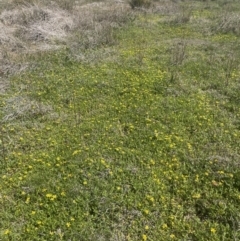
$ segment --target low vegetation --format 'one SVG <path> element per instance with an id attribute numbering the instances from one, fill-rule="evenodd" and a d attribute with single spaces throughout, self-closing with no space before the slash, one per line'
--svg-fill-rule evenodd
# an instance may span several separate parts
<path id="1" fill-rule="evenodd" d="M 151 3 L 151 0 L 130 0 L 129 2 L 130 6 L 134 9 L 134 8 L 145 7 L 143 8 L 150 7 Z"/>
<path id="2" fill-rule="evenodd" d="M 149 8 L 131 8 L 129 3 L 80 2 L 70 8 L 67 1 L 65 6 L 56 1 L 52 6 L 47 3 L 13 1 L 0 11 L 1 26 L 0 33 L 1 49 L 0 61 L 5 64 L 0 73 L 0 115 L 1 119 L 0 134 L 0 211 L 1 217 L 0 240 L 30 240 L 137 241 L 193 240 L 226 241 L 239 240 L 240 214 L 240 162 L 240 113 L 239 100 L 240 96 L 239 39 L 238 27 L 229 23 L 236 22 L 240 4 L 232 0 L 224 4 L 222 0 L 210 1 L 178 1 L 153 1 Z M 42 38 L 34 40 L 30 37 L 36 23 L 41 23 Z M 51 22 L 58 23 L 56 36 L 45 31 Z M 224 16 L 233 16 L 226 24 L 218 25 Z M 7 26 L 12 27 L 12 32 L 6 32 Z M 69 28 L 64 28 L 62 23 L 68 23 Z M 17 15 L 13 14 L 15 8 L 19 10 Z M 54 19 L 58 13 L 61 18 Z M 12 16 L 17 18 L 15 23 Z"/>

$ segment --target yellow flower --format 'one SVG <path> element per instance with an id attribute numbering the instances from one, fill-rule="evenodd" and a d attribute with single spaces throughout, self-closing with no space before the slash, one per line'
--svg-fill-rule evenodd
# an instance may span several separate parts
<path id="1" fill-rule="evenodd" d="M 147 214 L 149 214 L 149 210 L 148 209 L 144 209 L 144 213 Z"/>
<path id="2" fill-rule="evenodd" d="M 46 196 L 48 198 L 52 201 L 54 201 L 57 197 L 58 196 L 50 193 L 47 193 Z"/>
<path id="3" fill-rule="evenodd" d="M 147 240 L 147 235 L 143 234 L 142 236 L 142 240 L 145 241 Z"/>
<path id="4" fill-rule="evenodd" d="M 199 199 L 201 196 L 201 194 L 197 193 L 192 196 L 192 197 L 196 199 Z"/>
<path id="5" fill-rule="evenodd" d="M 4 232 L 4 235 L 8 235 L 10 232 L 9 228 L 8 230 L 7 228 Z"/>
<path id="6" fill-rule="evenodd" d="M 169 226 L 168 225 L 164 223 L 162 226 L 163 229 L 165 229 Z"/>
<path id="7" fill-rule="evenodd" d="M 26 201 L 25 202 L 27 205 L 30 201 L 30 197 L 27 197 Z"/>
<path id="8" fill-rule="evenodd" d="M 154 197 L 153 197 L 149 195 L 147 195 L 147 199 L 152 202 L 154 202 Z"/>
<path id="9" fill-rule="evenodd" d="M 147 224 L 145 227 L 145 230 L 148 230 L 149 228 L 149 226 Z"/>
<path id="10" fill-rule="evenodd" d="M 155 165 L 155 161 L 154 160 L 150 160 L 150 164 Z"/>
<path id="11" fill-rule="evenodd" d="M 82 151 L 78 150 L 75 150 L 72 154 L 73 156 L 76 155 Z"/>
<path id="12" fill-rule="evenodd" d="M 215 228 L 211 228 L 211 233 L 214 233 L 212 234 L 216 233 L 216 229 Z"/>
<path id="13" fill-rule="evenodd" d="M 175 236 L 176 235 L 172 234 L 170 236 L 171 239 L 175 238 Z"/>
<path id="14" fill-rule="evenodd" d="M 68 228 L 72 225 L 68 222 L 67 221 L 66 225 Z"/>
<path id="15" fill-rule="evenodd" d="M 49 200 L 53 201 L 58 197 L 56 195 L 52 195 L 52 198 Z"/>

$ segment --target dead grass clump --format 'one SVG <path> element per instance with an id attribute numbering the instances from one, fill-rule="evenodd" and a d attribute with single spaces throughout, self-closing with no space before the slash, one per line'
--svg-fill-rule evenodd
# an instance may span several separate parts
<path id="1" fill-rule="evenodd" d="M 37 5 L 32 5 L 30 6 L 22 6 L 12 10 L 6 10 L 1 13 L 1 17 L 0 18 L 2 22 L 6 25 L 12 25 L 14 24 L 28 26 L 32 24 L 33 22 L 44 21 L 48 19 L 49 17 L 47 10 Z"/>
<path id="2" fill-rule="evenodd" d="M 130 11 L 130 8 L 126 5 L 128 4 L 120 3 L 113 3 L 97 2 L 93 2 L 95 3 L 90 3 L 79 7 L 76 9 L 74 13 L 77 18 L 76 20 L 77 22 L 77 27 L 79 27 L 83 30 L 94 30 L 96 26 L 96 24 L 100 23 L 101 24 L 110 24 L 113 26 L 120 25 L 124 23 L 130 19 L 133 15 L 132 11 Z"/>
<path id="3" fill-rule="evenodd" d="M 129 20 L 133 14 L 128 4 L 127 3 L 105 2 L 95 2 L 82 5 L 78 3 L 71 12 L 63 9 L 58 6 L 58 1 L 54 1 L 51 5 L 44 5 L 45 0 L 41 4 L 34 0 L 34 4 L 30 4 L 30 0 L 29 0 L 29 4 L 16 4 L 14 9 L 3 10 L 0 15 L 0 22 L 1 26 L 0 31 L 0 43 L 8 43 L 8 49 L 15 48 L 18 52 L 20 43 L 25 52 L 40 51 L 44 48 L 43 50 L 56 49 L 56 46 L 64 46 L 62 45 L 74 46 L 78 45 L 82 49 L 86 48 L 88 49 L 103 44 L 112 44 L 114 41 L 112 29 L 120 26 Z M 13 2 L 18 0 L 12 0 Z"/>
<path id="4" fill-rule="evenodd" d="M 172 20 L 171 22 L 174 24 L 185 24 L 189 22 L 191 18 L 192 14 L 192 10 L 189 8 L 184 8 L 182 9 L 177 13 L 176 14 Z"/>
<path id="5" fill-rule="evenodd" d="M 61 4 L 66 4 L 69 2 L 75 6 L 70 10 L 60 4 L 60 0 L 51 1 L 43 0 L 11 0 L 8 4 L 5 2 L 6 7 L 0 11 L 0 52 L 2 56 L 0 56 L 0 75 L 6 76 L 21 69 L 25 66 L 19 66 L 20 61 L 22 64 L 30 54 L 44 52 L 57 49 L 67 45 L 75 57 L 81 54 L 81 59 L 86 50 L 92 49 L 101 45 L 111 45 L 115 43 L 114 33 L 113 29 L 120 27 L 125 23 L 134 18 L 134 13 L 127 2 L 104 2 L 88 0 L 81 0 L 77 1 L 63 0 Z M 89 58 L 86 55 L 84 59 Z"/>
<path id="6" fill-rule="evenodd" d="M 81 53 L 87 49 L 91 49 L 96 47 L 100 45 L 110 45 L 115 43 L 114 33 L 113 29 L 120 27 L 132 18 L 133 18 L 134 14 L 131 10 L 127 4 L 121 3 L 117 4 L 113 3 L 96 2 L 94 3 L 87 4 L 75 9 L 79 14 L 75 13 L 77 17 L 76 23 L 75 32 L 70 41 L 69 40 L 70 49 L 72 49 L 75 54 L 81 52 Z"/>
<path id="7" fill-rule="evenodd" d="M 1 78 L 0 76 L 0 94 L 3 94 L 7 89 L 9 85 L 9 84 L 6 80 L 2 80 L 2 76 Z M 0 75 L 1 76 L 1 72 Z"/>
<path id="8" fill-rule="evenodd" d="M 66 43 L 66 40 L 71 30 L 74 26 L 74 20 L 70 13 L 55 6 L 49 7 L 34 4 L 36 5 L 16 5 L 14 9 L 10 10 L 8 9 L 3 10 L 0 15 L 0 72 L 5 77 L 22 70 L 27 66 L 23 64 L 25 55 L 29 53 L 43 51 L 48 51 L 56 48 Z"/>
<path id="9" fill-rule="evenodd" d="M 72 11 L 76 5 L 77 1 L 78 2 L 80 1 L 68 0 L 55 0 L 56 4 L 61 8 L 68 11 Z"/>
<path id="10" fill-rule="evenodd" d="M 35 100 L 32 100 L 27 97 L 20 96 L 16 96 L 6 100 L 6 105 L 3 110 L 4 114 L 3 121 L 10 121 L 18 119 L 25 119 L 32 118 L 45 115 L 52 112 L 52 108 L 51 106 L 40 103 Z"/>
<path id="11" fill-rule="evenodd" d="M 129 0 L 129 3 L 132 9 L 136 8 L 140 8 L 142 7 L 146 8 L 150 7 L 152 1 L 150 0 Z"/>
<path id="12" fill-rule="evenodd" d="M 229 14 L 225 14 L 220 17 L 213 26 L 212 29 L 213 32 L 227 34 L 234 34 L 238 36 L 240 36 L 240 14 L 238 13 L 233 13 Z"/>
<path id="13" fill-rule="evenodd" d="M 157 13 L 163 15 L 170 16 L 175 15 L 179 12 L 179 8 L 178 4 L 175 3 L 171 1 L 167 0 L 161 0 L 163 1 L 158 1 L 153 3 L 151 9 L 153 13 Z"/>
<path id="14" fill-rule="evenodd" d="M 10 6 L 25 5 L 29 4 L 33 4 L 36 3 L 36 0 L 10 0 L 9 3 Z"/>
<path id="15" fill-rule="evenodd" d="M 171 48 L 171 64 L 174 66 L 178 66 L 182 64 L 186 58 L 187 54 L 186 52 L 187 48 L 187 43 L 185 41 L 181 40 L 182 41 L 179 41 L 173 44 L 173 46 Z"/>
<path id="16" fill-rule="evenodd" d="M 23 45 L 22 41 L 21 41 L 14 36 L 15 29 L 10 27 L 9 26 L 4 24 L 0 22 L 0 49 L 3 51 L 0 51 L 2 53 L 4 52 L 4 48 L 11 48 L 9 49 L 18 48 L 22 48 L 23 46 Z M 0 20 L 1 22 L 1 17 Z"/>
<path id="17" fill-rule="evenodd" d="M 0 55 L 0 78 L 2 78 L 8 76 L 11 72 L 12 64 L 9 60 L 9 59 L 3 57 L 7 55 L 1 54 Z"/>
<path id="18" fill-rule="evenodd" d="M 9 76 L 18 72 L 18 73 L 22 71 L 27 67 L 27 63 L 17 63 L 17 56 L 10 52 L 7 52 L 7 50 L 3 48 L 1 50 L 1 45 L 0 47 L 0 79 L 4 80 L 6 78 Z M 15 63 L 14 61 L 15 58 Z"/>
<path id="19" fill-rule="evenodd" d="M 63 40 L 67 35 L 67 31 L 73 28 L 74 23 L 73 19 L 70 14 L 63 10 L 59 8 L 54 7 L 54 8 L 41 7 L 37 5 L 33 5 L 29 7 L 23 7 L 13 10 L 3 11 L 1 15 L 0 14 L 0 19 L 5 26 L 8 26 L 13 29 L 14 27 L 14 37 L 24 41 L 48 41 L 56 39 Z"/>

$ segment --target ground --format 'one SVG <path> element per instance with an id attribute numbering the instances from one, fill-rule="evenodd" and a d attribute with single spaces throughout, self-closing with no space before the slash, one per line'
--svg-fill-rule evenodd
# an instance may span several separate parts
<path id="1" fill-rule="evenodd" d="M 0 240 L 119 240 L 157 240 L 239 240 L 240 215 L 239 211 L 240 195 L 239 148 L 240 144 L 239 99 L 240 94 L 239 43 L 239 16 L 240 4 L 235 1 L 154 1 L 150 7 L 132 9 L 127 2 L 47 1 L 0 1 L 0 63 L 0 104 L 1 108 L 0 145 L 1 170 L 0 175 L 0 211 L 1 215 Z"/>

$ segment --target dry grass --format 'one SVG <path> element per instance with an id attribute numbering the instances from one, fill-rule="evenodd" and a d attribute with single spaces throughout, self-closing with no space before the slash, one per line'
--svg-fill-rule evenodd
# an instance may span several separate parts
<path id="1" fill-rule="evenodd" d="M 90 0 L 74 1 L 70 0 L 59 1 L 17 0 L 6 1 L 0 2 L 0 93 L 5 94 L 9 86 L 9 77 L 14 74 L 24 71 L 34 64 L 43 53 L 68 46 L 72 57 L 80 61 L 94 62 L 109 58 L 115 54 L 113 50 L 106 49 L 102 49 L 96 52 L 90 50 L 97 46 L 105 44 L 114 44 L 113 29 L 121 26 L 132 18 L 133 14 L 128 3 L 118 2 L 93 2 Z M 18 120 L 23 122 L 36 117 L 43 116 L 50 118 L 55 118 L 53 109 L 49 106 L 30 99 L 21 95 L 6 100 L 6 105 L 1 114 L 3 123 Z"/>
<path id="2" fill-rule="evenodd" d="M 102 30 L 105 36 L 106 33 L 106 29 L 117 26 L 128 19 L 127 4 L 117 3 L 111 3 L 96 2 L 87 4 L 75 6 L 74 10 L 70 11 L 67 9 L 60 8 L 56 3 L 50 6 L 45 6 L 38 4 L 28 4 L 23 5 L 16 4 L 15 8 L 10 10 L 3 10 L 0 15 L 1 29 L 0 42 L 7 43 L 11 46 L 20 45 L 28 49 L 35 49 L 42 42 L 46 43 L 52 46 L 58 45 L 63 43 L 66 44 L 69 36 L 71 36 L 73 32 L 81 32 L 82 35 L 89 31 L 94 31 L 94 35 L 99 35 Z M 14 2 L 23 2 L 19 0 Z"/>
<path id="3" fill-rule="evenodd" d="M 192 12 L 192 10 L 190 6 L 186 7 L 186 6 L 179 8 L 173 16 L 172 20 L 170 21 L 174 24 L 185 24 L 189 22 L 191 18 Z"/>
<path id="4" fill-rule="evenodd" d="M 185 41 L 184 40 L 180 40 L 173 44 L 173 46 L 171 48 L 171 64 L 175 66 L 177 66 L 181 65 L 184 61 L 186 57 L 186 51 L 187 45 Z"/>
<path id="5" fill-rule="evenodd" d="M 179 12 L 179 8 L 178 4 L 175 3 L 175 2 L 167 0 L 163 0 L 159 2 L 158 1 L 153 3 L 152 8 L 151 8 L 154 13 L 158 13 L 163 15 L 167 15 L 169 16 L 174 15 Z"/>
<path id="6" fill-rule="evenodd" d="M 8 121 L 8 122 L 13 120 L 20 119 L 22 120 L 25 119 L 46 115 L 47 113 L 51 113 L 53 111 L 51 107 L 52 106 L 45 105 L 34 100 L 31 100 L 27 97 L 17 96 L 11 98 L 7 100 L 7 103 L 4 109 L 4 116 L 2 120 L 3 122 Z"/>
<path id="7" fill-rule="evenodd" d="M 145 8 L 149 8 L 152 2 L 151 0 L 129 0 L 129 3 L 132 8 L 132 9 L 137 8 L 141 8 L 141 7 Z"/>
<path id="8" fill-rule="evenodd" d="M 73 29 L 74 25 L 73 18 L 68 12 L 56 7 L 49 8 L 36 5 L 29 6 L 22 6 L 17 8 L 13 10 L 6 10 L 1 13 L 0 18 L 3 25 L 3 29 L 6 33 L 5 35 L 9 36 L 14 39 L 13 43 L 20 41 L 28 46 L 37 42 L 46 41 L 50 42 L 54 40 L 63 40 L 67 35 L 67 31 Z"/>
<path id="9" fill-rule="evenodd" d="M 128 3 L 114 1 L 106 2 L 87 0 L 74 1 L 70 0 L 41 1 L 37 0 L 15 0 L 7 1 L 3 0 L 0 4 L 0 77 L 5 78 L 11 74 L 19 72 L 21 70 L 25 69 L 28 58 L 25 57 L 29 55 L 57 49 L 67 46 L 78 60 L 82 58 L 78 56 L 87 49 L 90 49 L 103 44 L 114 44 L 113 29 L 120 26 L 131 18 L 133 13 Z M 1 79 L 1 91 L 5 90 L 5 80 Z"/>
<path id="10" fill-rule="evenodd" d="M 213 26 L 213 32 L 219 32 L 225 34 L 234 34 L 238 36 L 240 35 L 240 14 L 238 13 L 232 13 L 230 14 L 224 14 L 221 16 L 219 18 L 216 22 L 216 25 Z"/>
<path id="11" fill-rule="evenodd" d="M 112 3 L 96 2 L 77 7 L 78 8 L 74 11 L 82 14 L 76 14 L 77 18 L 76 19 L 77 28 L 75 29 L 74 33 L 71 37 L 71 41 L 68 42 L 69 46 L 73 53 L 79 57 L 86 49 L 92 49 L 100 45 L 111 45 L 115 43 L 115 41 L 113 33 L 113 29 L 120 27 L 125 23 L 130 20 L 133 16 L 133 12 L 131 12 L 130 8 L 127 4 L 119 3 Z"/>

